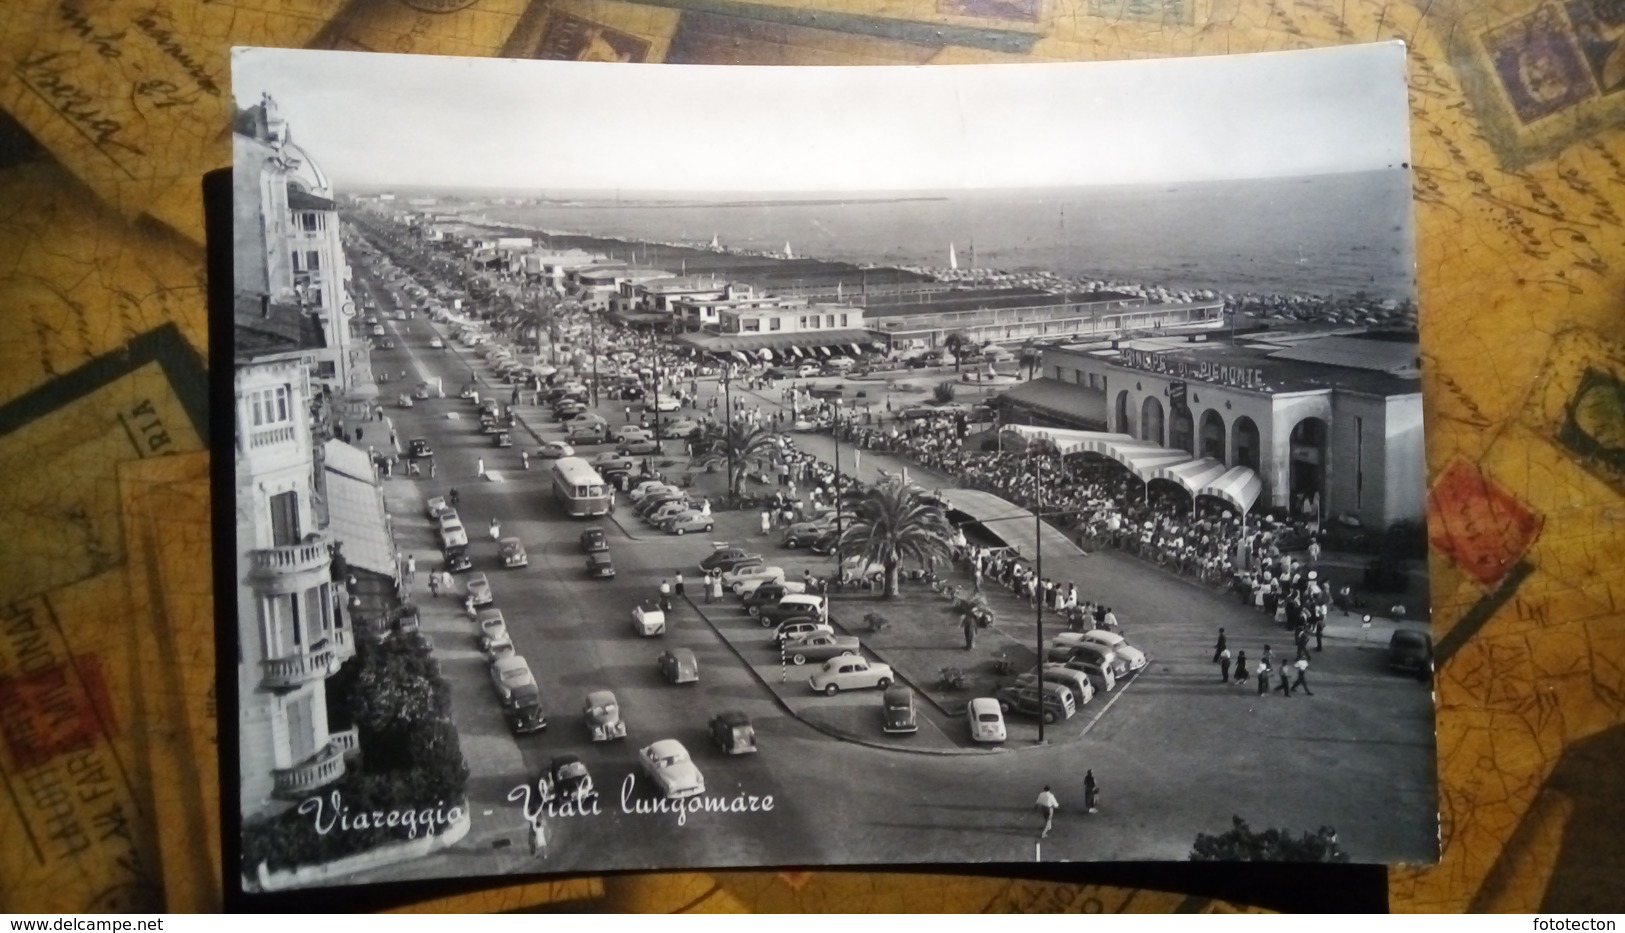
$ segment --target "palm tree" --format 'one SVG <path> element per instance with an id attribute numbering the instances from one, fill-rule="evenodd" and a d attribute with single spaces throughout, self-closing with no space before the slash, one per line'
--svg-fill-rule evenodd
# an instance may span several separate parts
<path id="1" fill-rule="evenodd" d="M 777 435 L 763 428 L 753 427 L 741 420 L 711 425 L 696 447 L 700 452 L 694 461 L 694 466 L 708 469 L 718 465 L 726 465 L 730 471 L 728 486 L 730 496 L 737 497 L 744 480 L 752 466 L 761 467 L 783 449 Z"/>
<path id="2" fill-rule="evenodd" d="M 843 496 L 843 509 L 849 517 L 837 543 L 836 552 L 840 566 L 853 559 L 863 564 L 879 564 L 884 570 L 885 585 L 883 599 L 897 596 L 901 564 L 907 558 L 924 565 L 950 561 L 953 531 L 941 507 L 925 500 L 926 492 L 916 484 L 904 482 L 900 476 L 888 476 L 867 489 L 850 491 Z"/>

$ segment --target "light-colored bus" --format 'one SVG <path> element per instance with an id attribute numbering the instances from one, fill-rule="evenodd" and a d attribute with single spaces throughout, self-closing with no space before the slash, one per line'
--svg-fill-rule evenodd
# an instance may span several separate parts
<path id="1" fill-rule="evenodd" d="M 568 457 L 555 461 L 552 474 L 555 496 L 567 513 L 573 516 L 601 516 L 610 512 L 612 490 L 604 480 L 584 458 Z"/>

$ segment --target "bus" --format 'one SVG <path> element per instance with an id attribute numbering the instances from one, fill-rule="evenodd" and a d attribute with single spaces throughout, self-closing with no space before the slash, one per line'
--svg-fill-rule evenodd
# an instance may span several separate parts
<path id="1" fill-rule="evenodd" d="M 599 474 L 584 458 L 569 457 L 556 460 L 552 474 L 555 496 L 567 513 L 573 516 L 601 516 L 609 513 L 613 491 Z"/>

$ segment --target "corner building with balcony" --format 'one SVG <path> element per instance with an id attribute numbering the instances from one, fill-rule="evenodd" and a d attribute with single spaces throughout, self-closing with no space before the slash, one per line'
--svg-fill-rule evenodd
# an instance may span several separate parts
<path id="1" fill-rule="evenodd" d="M 329 728 L 326 681 L 356 650 L 342 610 L 342 590 L 333 579 L 334 541 L 319 525 L 309 370 L 302 359 L 294 358 L 239 361 L 235 371 L 235 482 L 241 811 L 246 819 L 270 813 L 344 776 L 345 754 L 356 747 L 353 731 L 335 735 Z"/>

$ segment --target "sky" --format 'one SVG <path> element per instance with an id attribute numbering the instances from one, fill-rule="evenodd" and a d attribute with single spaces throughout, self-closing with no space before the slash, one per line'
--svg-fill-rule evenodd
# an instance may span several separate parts
<path id="1" fill-rule="evenodd" d="M 239 105 L 253 105 L 267 92 L 277 101 L 292 137 L 339 185 L 481 187 L 545 191 L 774 192 L 947 191 L 987 188 L 1044 188 L 1295 176 L 1399 168 L 1410 160 L 1404 45 L 1392 42 L 1290 52 L 1100 63 L 851 68 L 657 65 L 507 60 L 275 49 L 234 49 L 232 90 Z"/>

